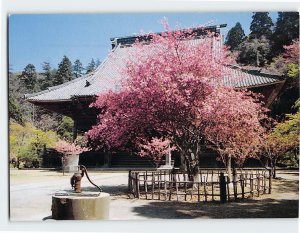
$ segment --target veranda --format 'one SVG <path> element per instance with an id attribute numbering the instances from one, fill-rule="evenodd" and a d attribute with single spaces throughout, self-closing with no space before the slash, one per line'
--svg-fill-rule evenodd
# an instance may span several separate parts
<path id="1" fill-rule="evenodd" d="M 128 180 L 128 190 L 131 197 L 135 198 L 155 200 L 159 200 L 199 202 L 204 201 L 204 202 L 213 201 L 222 202 L 243 200 L 243 199 L 266 194 L 271 194 L 272 186 L 272 182 L 271 169 L 259 168 L 254 169 L 250 168 L 239 169 L 233 171 L 233 178 L 231 183 L 225 169 L 201 169 L 198 175 L 198 180 L 189 182 L 188 175 L 185 171 L 173 169 L 171 170 L 144 171 L 129 171 Z"/>

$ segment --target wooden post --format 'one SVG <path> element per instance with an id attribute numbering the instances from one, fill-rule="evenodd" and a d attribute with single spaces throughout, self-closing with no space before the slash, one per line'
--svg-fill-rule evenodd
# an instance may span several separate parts
<path id="1" fill-rule="evenodd" d="M 233 188 L 235 201 L 237 201 L 237 176 L 236 169 L 234 163 L 233 164 Z"/>
<path id="2" fill-rule="evenodd" d="M 167 200 L 167 181 L 165 179 L 164 184 L 165 196 L 165 200 Z"/>
<path id="3" fill-rule="evenodd" d="M 237 182 L 235 176 L 233 179 L 233 184 L 234 198 L 236 202 L 237 200 Z"/>
<path id="4" fill-rule="evenodd" d="M 131 170 L 129 170 L 128 177 L 128 192 L 131 193 L 132 192 L 131 183 Z"/>
<path id="5" fill-rule="evenodd" d="M 137 171 L 136 174 L 136 196 L 139 200 L 140 196 L 139 183 L 139 175 Z"/>
<path id="6" fill-rule="evenodd" d="M 178 200 L 178 182 L 175 182 L 176 194 L 177 202 Z"/>
<path id="7" fill-rule="evenodd" d="M 263 194 L 266 194 L 266 176 L 264 171 L 263 176 Z"/>
<path id="8" fill-rule="evenodd" d="M 269 169 L 269 194 L 271 194 L 272 188 L 272 171 L 273 170 Z"/>
<path id="9" fill-rule="evenodd" d="M 154 198 L 154 183 L 155 181 L 154 174 L 152 171 L 152 191 L 151 189 L 152 193 L 152 201 Z"/>
<path id="10" fill-rule="evenodd" d="M 159 172 L 158 181 L 158 200 L 160 200 L 160 196 L 161 190 L 160 192 L 161 188 L 161 181 L 160 177 L 161 177 Z"/>
<path id="11" fill-rule="evenodd" d="M 260 176 L 258 173 L 257 178 L 257 195 L 259 198 L 260 194 Z"/>
<path id="12" fill-rule="evenodd" d="M 185 202 L 187 199 L 187 184 L 185 180 L 184 186 L 185 198 Z"/>
<path id="13" fill-rule="evenodd" d="M 244 199 L 244 188 L 245 182 L 243 181 L 245 181 L 243 176 L 241 173 L 240 183 L 241 181 L 241 185 L 242 197 L 243 201 Z"/>
<path id="14" fill-rule="evenodd" d="M 227 201 L 226 190 L 226 184 L 225 177 L 223 172 L 221 172 L 219 177 L 220 193 L 220 201 L 221 203 L 225 203 Z"/>
<path id="15" fill-rule="evenodd" d="M 174 185 L 170 183 L 171 181 L 169 183 L 169 190 L 170 188 L 169 193 L 169 202 L 171 200 L 172 194 L 172 186 Z"/>
<path id="16" fill-rule="evenodd" d="M 147 196 L 148 189 L 147 182 L 147 176 L 148 175 L 144 176 L 144 186 L 146 201 L 148 197 Z"/>
<path id="17" fill-rule="evenodd" d="M 250 178 L 250 192 L 252 198 L 254 194 L 253 191 L 253 177 L 251 173 Z"/>
<path id="18" fill-rule="evenodd" d="M 204 185 L 204 190 L 205 202 L 207 202 L 207 193 L 206 184 L 207 184 L 205 180 Z M 199 195 L 199 191 L 200 191 L 198 188 L 198 193 Z M 199 186 L 198 187 L 199 189 Z"/>
<path id="19" fill-rule="evenodd" d="M 214 186 L 213 173 L 213 169 L 212 172 L 212 176 L 211 180 L 212 192 L 212 201 L 214 201 Z"/>

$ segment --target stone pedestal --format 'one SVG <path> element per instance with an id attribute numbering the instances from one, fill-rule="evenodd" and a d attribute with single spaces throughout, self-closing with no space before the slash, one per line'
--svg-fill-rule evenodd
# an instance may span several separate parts
<path id="1" fill-rule="evenodd" d="M 110 198 L 108 193 L 102 193 L 98 196 L 94 196 L 95 193 L 84 192 L 86 193 L 75 194 L 69 195 L 62 196 L 64 195 L 56 195 L 52 196 L 52 218 L 58 220 L 105 220 L 109 219 L 109 202 Z"/>
<path id="2" fill-rule="evenodd" d="M 67 154 L 63 156 L 62 160 L 63 172 L 66 173 L 73 173 L 77 171 L 78 171 L 79 155 L 80 154 Z"/>

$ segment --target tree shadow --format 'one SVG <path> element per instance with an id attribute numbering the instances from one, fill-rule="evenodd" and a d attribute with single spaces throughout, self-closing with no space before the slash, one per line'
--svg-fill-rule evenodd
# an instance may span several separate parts
<path id="1" fill-rule="evenodd" d="M 277 186 L 273 185 L 272 192 L 281 193 L 298 193 L 299 187 L 299 180 L 293 180 L 279 179 L 275 179 L 277 180 L 273 180 L 273 184 L 277 184 L 275 185 Z"/>
<path id="2" fill-rule="evenodd" d="M 246 200 L 242 202 L 231 202 L 223 204 L 211 202 L 209 203 L 192 203 L 168 201 L 152 201 L 144 205 L 133 208 L 133 212 L 137 213 L 138 215 L 150 218 L 169 219 L 184 219 L 207 218 L 213 218 L 217 219 L 224 218 L 298 218 L 298 200 L 277 200 L 268 198 L 270 199 L 258 200 Z"/>

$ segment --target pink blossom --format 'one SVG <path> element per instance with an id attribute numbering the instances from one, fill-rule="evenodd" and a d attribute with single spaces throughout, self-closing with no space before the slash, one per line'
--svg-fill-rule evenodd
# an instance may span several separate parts
<path id="1" fill-rule="evenodd" d="M 59 152 L 65 154 L 79 154 L 83 152 L 88 151 L 88 149 L 75 144 L 76 143 L 70 143 L 64 140 L 59 140 L 56 144 L 56 145 L 55 149 Z"/>

